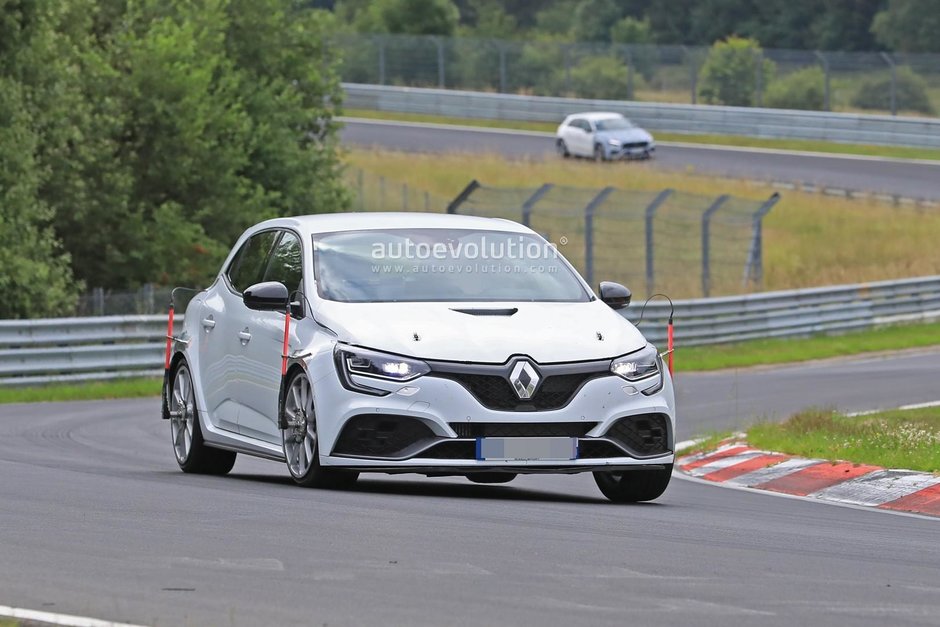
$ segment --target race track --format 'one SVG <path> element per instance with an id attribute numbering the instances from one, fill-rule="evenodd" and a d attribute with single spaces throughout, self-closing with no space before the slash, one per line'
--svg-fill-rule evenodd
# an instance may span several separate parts
<path id="1" fill-rule="evenodd" d="M 454 625 L 732 625 L 939 625 L 940 613 L 940 521 L 833 506 L 676 480 L 656 504 L 617 507 L 603 500 L 589 476 L 521 478 L 506 486 L 478 486 L 461 479 L 367 477 L 350 493 L 294 488 L 281 464 L 241 458 L 230 477 L 185 476 L 176 469 L 169 443 L 169 426 L 158 418 L 158 400 L 142 400 L 0 406 L 0 604 L 155 625 L 361 624 Z M 702 427 L 731 426 L 761 411 L 779 412 L 841 398 L 847 409 L 917 402 L 933 388 L 940 352 L 926 352 L 890 358 L 836 361 L 814 366 L 679 376 L 681 436 Z"/>
<path id="2" fill-rule="evenodd" d="M 734 178 L 807 183 L 824 187 L 935 200 L 940 200 L 940 187 L 935 183 L 940 176 L 940 162 L 911 161 L 867 158 L 688 145 L 666 145 L 658 148 L 656 158 L 647 164 L 636 163 L 618 164 L 627 167 L 649 167 L 666 170 L 725 176 Z M 348 146 L 369 147 L 414 152 L 440 152 L 496 153 L 512 158 L 556 158 L 553 136 L 546 134 L 396 122 L 348 119 L 341 134 L 342 142 Z"/>

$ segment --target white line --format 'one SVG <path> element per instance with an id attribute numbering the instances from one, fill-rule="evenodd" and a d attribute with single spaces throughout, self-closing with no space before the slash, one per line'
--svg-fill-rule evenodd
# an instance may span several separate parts
<path id="1" fill-rule="evenodd" d="M 32 610 L 0 605 L 0 615 L 20 620 L 40 622 L 71 627 L 143 627 L 138 625 L 108 621 L 92 618 Z"/>
<path id="2" fill-rule="evenodd" d="M 929 474 L 906 471 L 881 470 L 848 480 L 807 495 L 810 498 L 832 500 L 860 505 L 877 506 L 894 501 L 935 485 L 940 484 L 940 478 Z"/>
<path id="3" fill-rule="evenodd" d="M 888 411 L 905 411 L 929 408 L 936 407 L 940 407 L 940 400 L 936 401 L 933 401 L 921 403 L 904 405 L 893 409 L 877 409 L 852 412 L 844 414 L 847 417 L 858 417 L 865 416 Z"/>
<path id="4" fill-rule="evenodd" d="M 754 147 L 709 144 L 689 142 L 657 141 L 658 146 L 708 150 L 731 151 L 762 154 L 786 155 L 817 158 L 883 162 L 884 163 L 914 164 L 940 167 L 940 161 L 924 159 L 889 157 L 850 154 Z M 343 122 L 392 126 L 497 134 L 555 138 L 555 133 L 505 128 L 421 122 L 402 121 L 338 116 L 337 120 Z"/>

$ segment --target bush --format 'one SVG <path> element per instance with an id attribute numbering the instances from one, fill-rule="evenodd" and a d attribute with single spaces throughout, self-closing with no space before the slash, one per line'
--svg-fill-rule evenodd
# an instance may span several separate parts
<path id="1" fill-rule="evenodd" d="M 571 69 L 571 87 L 575 97 L 583 98 L 617 100 L 631 98 L 627 64 L 620 59 L 612 57 L 589 57 Z M 633 75 L 634 83 L 642 78 L 638 75 Z"/>
<path id="2" fill-rule="evenodd" d="M 920 112 L 930 114 L 934 111 L 926 90 L 926 81 L 907 67 L 902 67 L 897 69 L 896 101 L 898 109 Z M 880 110 L 891 110 L 891 76 L 889 74 L 864 80 L 851 100 L 852 105 L 861 109 Z"/>
<path id="3" fill-rule="evenodd" d="M 735 106 L 750 106 L 754 105 L 757 88 L 758 64 L 760 62 L 761 81 L 764 86 L 769 85 L 774 73 L 774 63 L 760 56 L 761 48 L 756 40 L 731 36 L 713 44 L 700 72 L 699 81 L 699 94 L 705 103 Z"/>
<path id="4" fill-rule="evenodd" d="M 763 102 L 767 107 L 786 109 L 822 110 L 825 104 L 825 76 L 823 70 L 818 67 L 807 67 L 776 80 L 769 87 Z"/>

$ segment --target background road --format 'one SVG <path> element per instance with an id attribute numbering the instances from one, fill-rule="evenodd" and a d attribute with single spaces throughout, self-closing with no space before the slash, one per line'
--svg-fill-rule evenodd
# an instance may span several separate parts
<path id="1" fill-rule="evenodd" d="M 589 476 L 522 477 L 507 486 L 477 486 L 460 479 L 364 478 L 353 492 L 330 492 L 294 488 L 281 464 L 240 457 L 231 477 L 183 476 L 173 461 L 167 424 L 158 419 L 158 400 L 144 400 L 1 406 L 0 415 L 0 604 L 158 625 L 371 624 L 722 625 L 940 625 L 940 521 L 829 506 L 676 480 L 656 504 L 617 507 L 603 500 Z M 878 360 L 848 361 L 779 370 L 680 376 L 680 413 L 690 434 L 693 426 L 731 426 L 762 405 L 777 411 L 837 398 L 853 398 L 848 408 L 922 401 L 908 376 L 937 364 L 940 352 Z"/>
<path id="2" fill-rule="evenodd" d="M 744 149 L 665 145 L 658 148 L 656 157 L 647 167 L 686 172 L 691 168 L 694 172 L 748 179 L 811 183 L 822 186 L 936 200 L 940 200 L 940 187 L 936 183 L 940 173 L 940 164 L 872 159 L 765 152 Z M 341 134 L 342 140 L 346 145 L 363 147 L 376 146 L 388 150 L 420 152 L 447 152 L 496 153 L 512 158 L 556 158 L 553 137 L 488 129 L 443 128 L 439 126 L 399 122 L 348 120 Z M 645 167 L 635 162 L 621 165 L 625 167 Z"/>

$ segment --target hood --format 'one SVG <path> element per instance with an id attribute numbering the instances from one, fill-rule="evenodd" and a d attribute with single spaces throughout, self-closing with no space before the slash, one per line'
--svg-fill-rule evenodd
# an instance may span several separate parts
<path id="1" fill-rule="evenodd" d="M 604 131 L 597 132 L 597 137 L 604 140 L 613 139 L 617 139 L 624 143 L 645 142 L 651 142 L 652 138 L 651 134 L 639 127 L 634 127 L 627 129 Z"/>
<path id="2" fill-rule="evenodd" d="M 323 300 L 316 313 L 318 320 L 336 332 L 340 341 L 361 346 L 423 359 L 485 363 L 504 363 L 511 355 L 524 354 L 541 363 L 576 361 L 611 358 L 644 347 L 647 341 L 632 324 L 600 300 L 576 303 L 443 303 L 343 303 Z M 518 310 L 511 315 L 504 315 L 511 309 Z"/>

